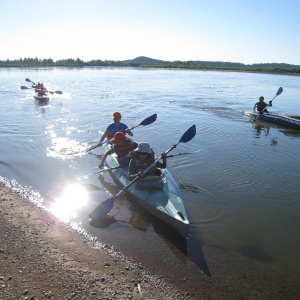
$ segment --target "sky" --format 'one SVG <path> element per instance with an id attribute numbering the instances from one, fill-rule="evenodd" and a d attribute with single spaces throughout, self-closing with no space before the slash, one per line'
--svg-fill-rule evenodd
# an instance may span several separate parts
<path id="1" fill-rule="evenodd" d="M 0 60 L 27 58 L 51 59 L 55 60 L 72 58 L 87 61 L 95 59 L 104 60 L 125 60 L 143 56 L 161 60 L 174 61 L 178 60 L 185 61 L 190 60 L 236 62 L 247 64 L 262 63 L 283 63 L 300 65 L 300 0 L 69 0 L 0 0 Z"/>

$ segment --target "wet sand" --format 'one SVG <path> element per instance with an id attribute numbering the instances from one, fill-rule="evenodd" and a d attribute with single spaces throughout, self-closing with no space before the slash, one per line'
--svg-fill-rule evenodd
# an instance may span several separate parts
<path id="1" fill-rule="evenodd" d="M 127 299 L 300 299 L 300 287 L 294 284 L 284 277 L 279 277 L 275 274 L 262 272 L 249 261 L 242 261 L 235 256 L 230 254 L 224 256 L 220 251 L 203 246 L 207 261 L 210 267 L 211 277 L 199 270 L 198 274 L 191 274 L 185 283 L 179 284 L 174 281 L 153 274 L 138 262 L 120 260 L 115 252 L 111 250 L 109 245 L 99 248 L 83 239 L 80 235 L 45 211 L 19 196 L 0 183 L 0 299 Z"/>

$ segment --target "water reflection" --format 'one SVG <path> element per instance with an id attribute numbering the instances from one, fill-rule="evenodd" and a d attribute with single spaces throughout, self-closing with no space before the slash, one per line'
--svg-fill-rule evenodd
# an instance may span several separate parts
<path id="1" fill-rule="evenodd" d="M 292 129 L 279 129 L 279 131 L 285 135 L 285 136 L 295 138 L 300 138 L 300 131 L 299 131 Z"/>
<path id="2" fill-rule="evenodd" d="M 255 138 L 260 138 L 262 136 L 268 136 L 270 132 L 270 127 L 271 127 L 268 123 L 264 123 L 256 122 L 253 126 L 253 127 L 255 130 Z M 273 146 L 277 146 L 278 142 L 277 138 L 275 137 L 276 138 L 271 138 L 270 145 Z"/>
<path id="3" fill-rule="evenodd" d="M 298 130 L 287 128 L 281 128 L 281 126 L 278 127 L 277 125 L 261 122 L 257 122 L 253 124 L 254 134 L 255 132 L 255 138 L 260 138 L 263 136 L 270 136 L 271 130 L 275 131 L 275 129 L 282 133 L 284 135 L 291 138 L 300 138 L 300 133 Z M 278 138 L 274 137 L 272 137 L 270 144 L 275 147 L 278 143 Z"/>
<path id="4" fill-rule="evenodd" d="M 50 208 L 50 212 L 58 218 L 68 223 L 72 218 L 77 218 L 77 212 L 83 207 L 87 204 L 89 199 L 88 194 L 85 188 L 78 184 L 77 184 L 66 187 L 61 197 L 55 198 L 54 204 Z"/>
<path id="5" fill-rule="evenodd" d="M 256 138 L 259 138 L 261 134 L 264 134 L 266 136 L 268 135 L 270 130 L 270 126 L 263 123 L 259 123 L 257 122 L 253 124 L 253 127 L 255 131 Z"/>
<path id="6" fill-rule="evenodd" d="M 36 107 L 41 108 L 41 110 L 44 114 L 46 112 L 45 108 L 49 105 L 49 100 L 34 100 L 35 102 Z"/>

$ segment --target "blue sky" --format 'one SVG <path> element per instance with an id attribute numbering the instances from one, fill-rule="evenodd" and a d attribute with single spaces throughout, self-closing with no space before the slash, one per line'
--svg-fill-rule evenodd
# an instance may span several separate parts
<path id="1" fill-rule="evenodd" d="M 94 59 L 109 60 L 123 60 L 143 56 L 164 60 L 194 60 L 239 62 L 247 64 L 260 63 L 284 63 L 300 65 L 300 41 L 299 37 L 300 27 L 299 17 L 300 13 L 300 0 L 144 0 L 73 0 L 69 1 L 59 0 L 0 0 L 0 60 L 25 58 L 26 57 L 51 58 L 55 60 L 71 58 L 87 61 Z"/>

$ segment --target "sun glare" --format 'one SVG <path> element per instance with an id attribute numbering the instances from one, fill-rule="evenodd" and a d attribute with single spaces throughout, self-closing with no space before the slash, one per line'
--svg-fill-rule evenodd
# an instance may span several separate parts
<path id="1" fill-rule="evenodd" d="M 62 196 L 55 199 L 56 200 L 50 210 L 55 216 L 62 220 L 67 222 L 72 219 L 77 217 L 77 213 L 81 208 L 85 206 L 88 200 L 88 194 L 86 190 L 82 186 L 78 185 L 71 185 L 66 188 L 63 193 Z"/>
<path id="2" fill-rule="evenodd" d="M 53 146 L 49 148 L 48 149 L 48 156 L 65 159 L 67 158 L 71 158 L 75 155 L 82 155 L 86 153 L 87 148 L 85 144 L 82 144 L 75 140 L 71 140 L 65 137 L 61 138 L 55 137 L 56 138 L 52 138 L 52 142 Z"/>

